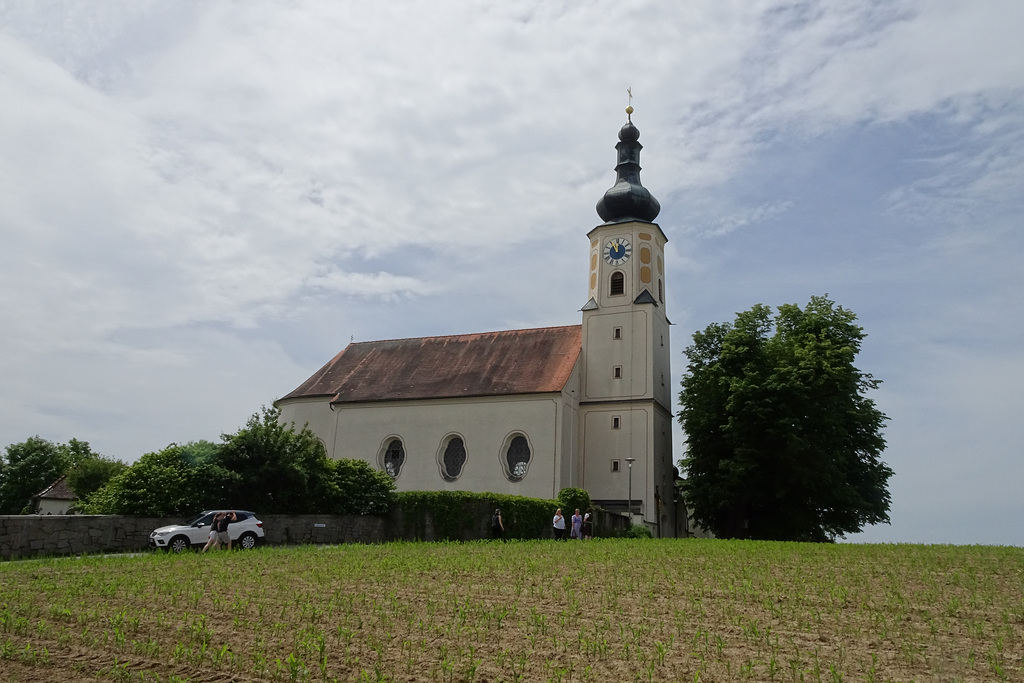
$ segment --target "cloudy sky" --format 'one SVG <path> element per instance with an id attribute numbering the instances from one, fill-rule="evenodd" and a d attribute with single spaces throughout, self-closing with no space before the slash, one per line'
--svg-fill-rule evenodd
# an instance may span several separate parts
<path id="1" fill-rule="evenodd" d="M 614 147 L 631 86 L 643 150 L 643 182 L 663 204 L 658 222 L 669 237 L 667 279 L 676 385 L 692 333 L 756 304 L 800 303 L 824 293 L 856 313 L 869 336 L 857 364 L 885 382 L 874 396 L 888 417 L 886 460 L 893 469 L 891 523 L 849 537 L 852 541 L 1024 544 L 1024 419 L 1024 231 L 1024 4 L 1018 0 L 649 1 L 207 2 L 0 0 L 0 447 L 37 434 L 54 441 L 85 439 L 99 452 L 128 461 L 173 442 L 217 438 L 295 387 L 351 340 L 411 337 L 578 323 L 587 285 L 587 232 L 600 222 L 593 205 L 614 180 Z"/>

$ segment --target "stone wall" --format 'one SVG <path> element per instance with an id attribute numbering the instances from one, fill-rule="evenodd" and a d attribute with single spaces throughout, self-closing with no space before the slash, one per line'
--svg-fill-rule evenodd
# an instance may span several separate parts
<path id="1" fill-rule="evenodd" d="M 388 539 L 386 518 L 381 516 L 297 515 L 260 515 L 266 535 L 264 542 L 269 545 L 368 543 L 382 542 Z"/>
<path id="2" fill-rule="evenodd" d="M 20 515 L 16 516 L 0 516 L 0 560 L 31 557 L 141 551 L 149 547 L 149 535 L 156 528 L 185 521 L 181 517 L 165 518 L 88 515 Z M 397 507 L 387 516 L 288 515 L 261 515 L 266 535 L 264 542 L 269 545 L 371 543 L 399 540 L 437 541 L 438 535 L 429 514 L 417 524 L 412 524 Z M 479 502 L 467 509 L 465 518 L 472 521 L 465 525 L 459 539 L 468 541 L 491 537 L 490 518 L 493 507 L 489 502 Z M 611 513 L 598 513 L 598 536 L 616 535 L 629 526 L 626 517 Z M 550 538 L 551 529 L 538 529 L 536 536 Z"/>
<path id="3" fill-rule="evenodd" d="M 185 521 L 179 517 L 168 518 L 86 515 L 21 515 L 17 516 L 0 516 L 0 560 L 22 557 L 68 555 L 139 551 L 148 548 L 150 533 L 156 528 Z M 265 543 L 276 545 L 309 543 L 322 544 L 379 542 L 386 539 L 385 518 L 370 516 L 290 515 L 266 515 L 261 517 L 266 531 Z"/>
<path id="4" fill-rule="evenodd" d="M 442 535 L 439 531 L 430 512 L 426 512 L 423 519 L 413 519 L 400 508 L 395 506 L 387 517 L 387 540 L 439 541 Z M 491 517 L 496 506 L 493 501 L 471 499 L 463 503 L 460 515 L 464 522 L 456 537 L 451 540 L 465 541 L 492 538 Z M 600 537 L 619 536 L 629 528 L 630 523 L 627 515 L 598 509 L 595 512 L 595 536 Z M 508 537 L 553 539 L 553 529 L 548 517 L 537 528 L 513 529 L 514 523 L 506 517 L 505 521 Z M 566 520 L 568 534 L 570 520 L 567 515 Z M 552 517 L 555 508 L 553 503 L 551 510 Z"/>
<path id="5" fill-rule="evenodd" d="M 20 515 L 16 516 L 0 516 L 0 559 L 49 555 L 61 555 L 139 550 L 147 547 L 150 533 L 156 528 L 167 524 L 180 522 L 180 518 L 176 519 L 117 516 L 69 515 Z"/>

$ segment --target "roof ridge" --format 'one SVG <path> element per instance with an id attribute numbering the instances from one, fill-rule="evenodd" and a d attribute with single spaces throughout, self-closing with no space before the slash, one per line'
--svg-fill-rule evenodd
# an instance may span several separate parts
<path id="1" fill-rule="evenodd" d="M 358 342 L 350 342 L 349 346 L 367 344 L 378 344 L 384 342 L 413 341 L 431 339 L 439 339 L 489 335 L 507 333 L 525 333 L 546 330 L 553 330 L 583 327 L 581 324 L 570 324 L 568 325 L 560 325 L 531 328 L 515 329 L 494 330 L 483 332 L 471 332 L 440 335 L 424 335 L 426 336 L 370 340 Z"/>
<path id="2" fill-rule="evenodd" d="M 563 389 L 581 353 L 582 324 L 494 331 L 489 332 L 351 343 L 311 377 L 279 401 L 316 397 L 333 397 L 332 402 L 506 395 L 558 391 Z"/>
<path id="3" fill-rule="evenodd" d="M 78 497 L 66 482 L 67 475 L 65 473 L 53 482 L 42 491 L 32 497 L 35 499 L 46 497 L 49 493 L 54 493 L 58 496 L 65 496 L 58 499 L 74 499 Z"/>

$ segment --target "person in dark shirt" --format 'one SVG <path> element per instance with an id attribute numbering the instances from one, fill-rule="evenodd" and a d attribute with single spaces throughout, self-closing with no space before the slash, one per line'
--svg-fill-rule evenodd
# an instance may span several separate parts
<path id="1" fill-rule="evenodd" d="M 228 530 L 228 525 L 233 522 L 237 521 L 237 514 L 233 511 L 224 512 L 214 518 L 213 529 L 217 534 L 217 538 L 215 542 L 215 547 L 227 543 L 227 548 L 230 552 L 232 543 Z"/>
<path id="2" fill-rule="evenodd" d="M 218 536 L 215 526 L 220 517 L 227 513 L 220 512 L 216 513 L 211 521 L 209 534 L 207 543 L 206 543 L 201 552 L 205 553 L 209 549 L 212 547 L 216 547 Z"/>
<path id="3" fill-rule="evenodd" d="M 500 509 L 496 509 L 492 518 L 492 532 L 493 538 L 505 541 L 504 534 L 504 527 Z"/>

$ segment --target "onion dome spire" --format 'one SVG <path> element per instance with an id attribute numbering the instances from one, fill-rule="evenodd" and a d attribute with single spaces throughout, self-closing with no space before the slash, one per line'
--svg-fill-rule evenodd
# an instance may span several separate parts
<path id="1" fill-rule="evenodd" d="M 615 168 L 617 176 L 615 183 L 598 202 L 596 208 L 598 215 L 607 223 L 613 223 L 634 220 L 652 223 L 660 211 L 660 204 L 641 183 L 639 159 L 642 146 L 639 142 L 640 131 L 631 123 L 632 106 L 627 106 L 627 122 L 618 133 L 619 141 L 616 146 L 618 160 Z"/>

